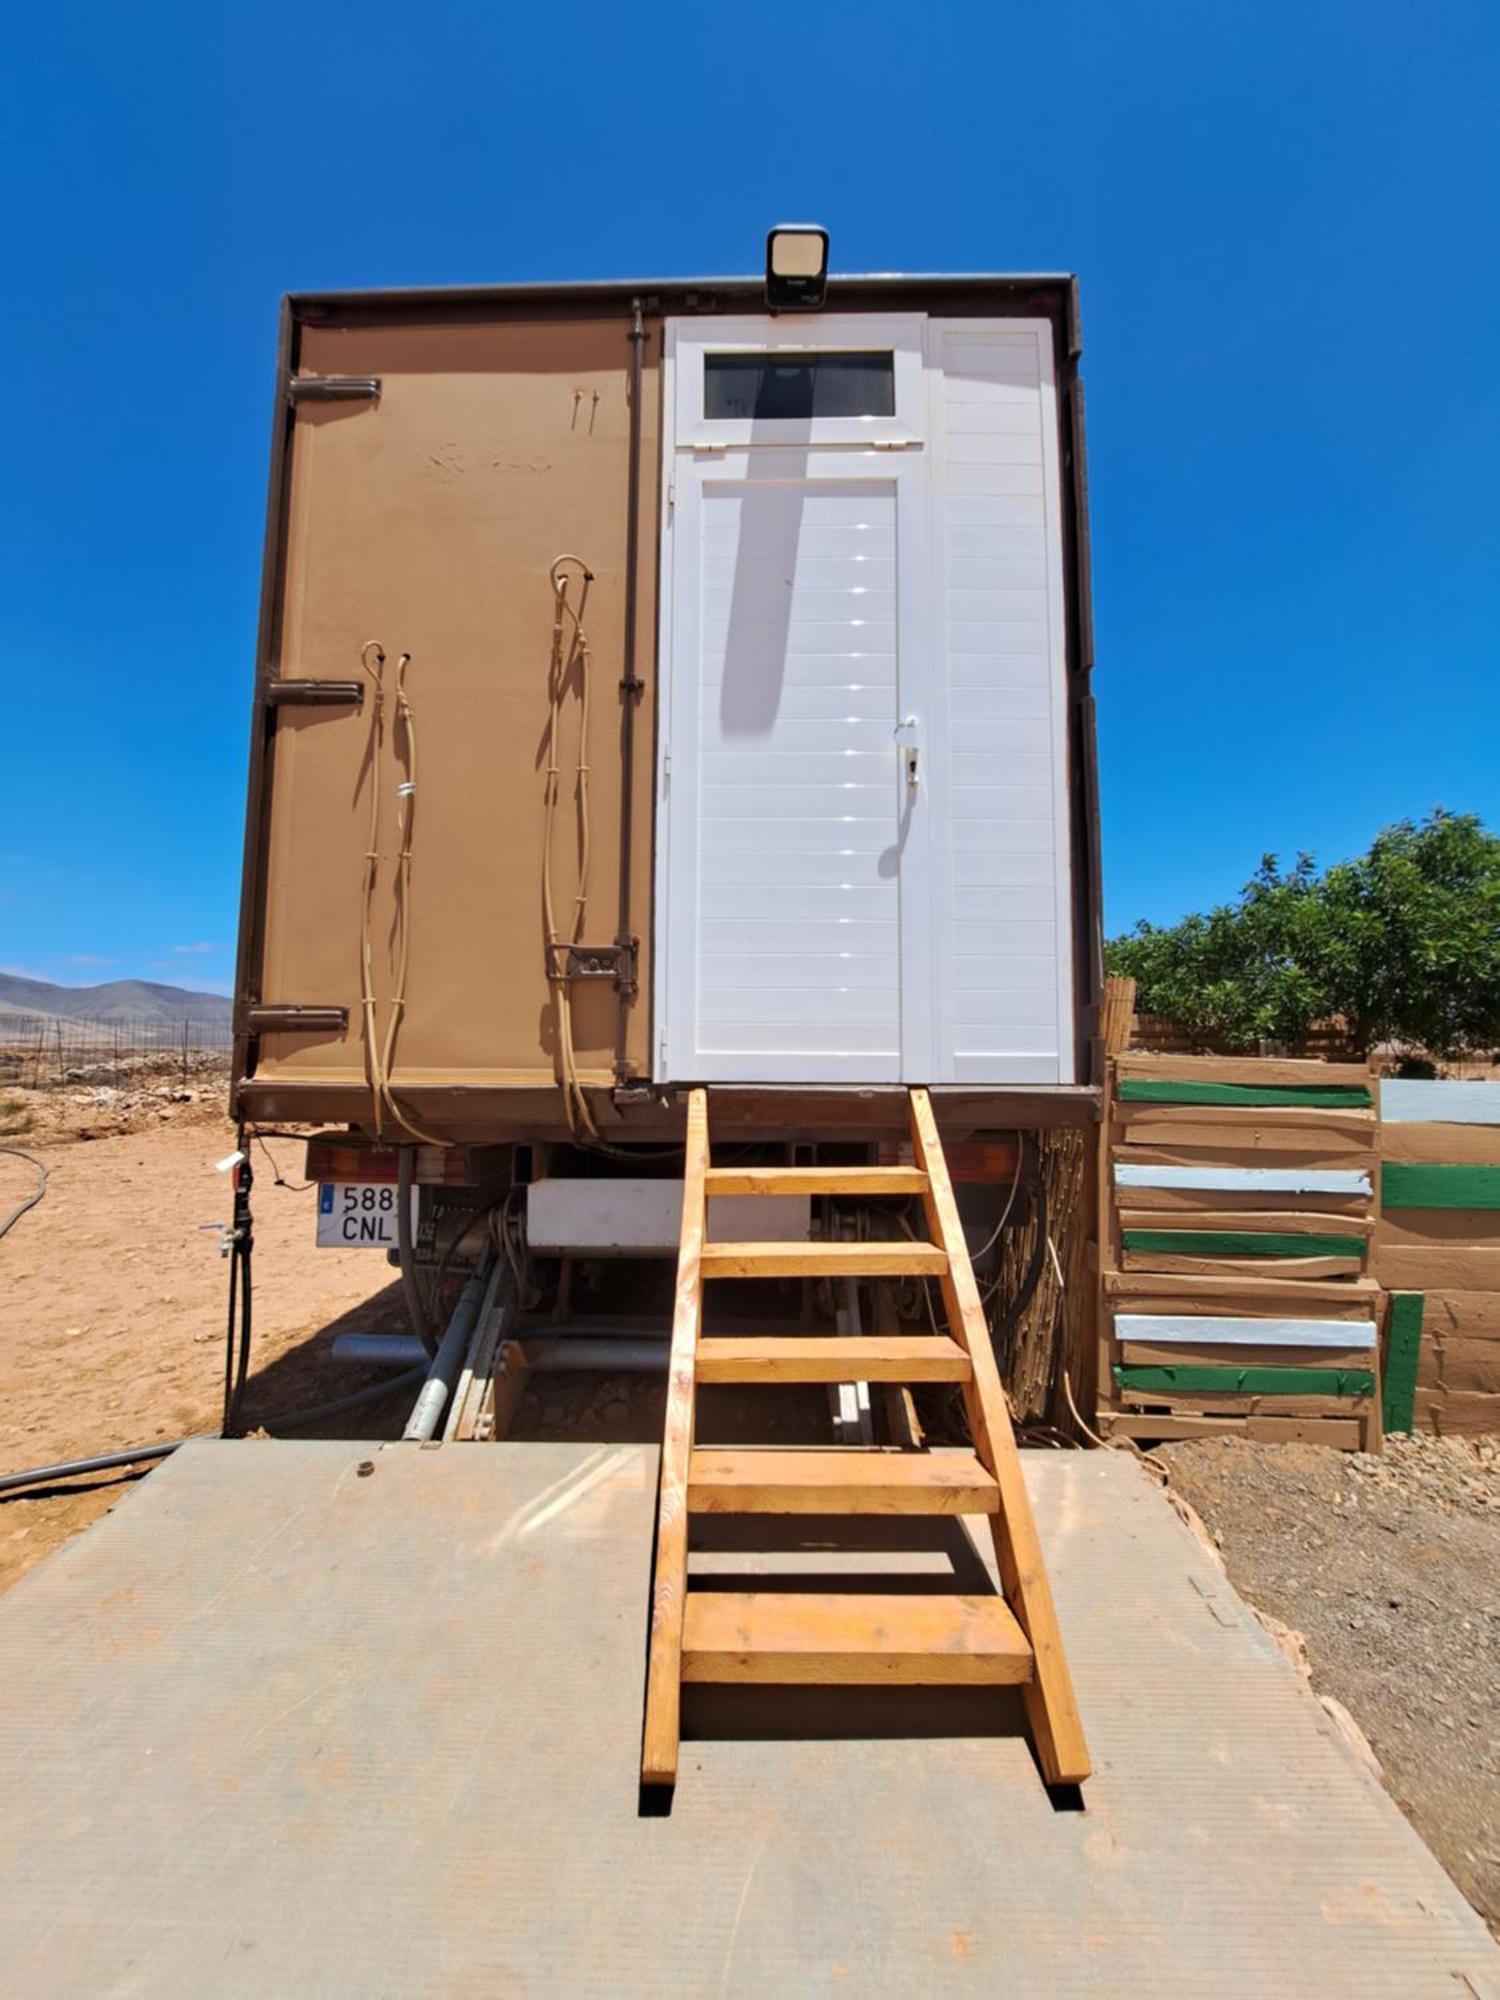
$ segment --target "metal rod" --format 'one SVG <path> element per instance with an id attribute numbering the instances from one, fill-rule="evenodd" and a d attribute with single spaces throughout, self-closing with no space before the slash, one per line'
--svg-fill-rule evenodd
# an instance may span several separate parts
<path id="1" fill-rule="evenodd" d="M 482 1309 L 486 1313 L 492 1305 L 505 1266 L 497 1258 L 468 1278 L 403 1433 L 404 1441 L 431 1442 L 453 1387 L 467 1349 L 470 1336 Z"/>
<path id="2" fill-rule="evenodd" d="M 331 1359 L 341 1363 L 369 1366 L 387 1366 L 405 1370 L 419 1365 L 426 1372 L 432 1359 L 424 1344 L 411 1334 L 385 1334 L 351 1331 L 336 1335 L 331 1346 Z"/>
<path id="3" fill-rule="evenodd" d="M 669 1341 L 617 1338 L 596 1340 L 574 1336 L 523 1341 L 522 1345 L 528 1368 L 534 1372 L 598 1371 L 604 1373 L 643 1372 L 666 1372 L 669 1355 Z"/>
<path id="4" fill-rule="evenodd" d="M 645 336 L 641 299 L 632 300 L 627 505 L 621 695 L 621 808 L 618 945 L 622 955 L 622 970 L 630 964 L 634 732 L 635 710 L 643 688 L 636 671 L 640 493 L 642 442 L 641 406 Z M 627 1047 L 633 981 L 622 981 L 620 988 L 615 1069 L 617 1081 L 624 1082 L 629 1074 Z"/>

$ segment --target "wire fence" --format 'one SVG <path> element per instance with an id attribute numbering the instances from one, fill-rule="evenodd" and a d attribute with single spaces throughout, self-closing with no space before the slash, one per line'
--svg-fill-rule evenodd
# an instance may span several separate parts
<path id="1" fill-rule="evenodd" d="M 164 1074 L 178 1069 L 184 1081 L 191 1075 L 226 1065 L 233 1040 L 229 1020 L 166 1020 L 149 1017 L 102 1020 L 0 1012 L 0 1084 L 33 1089 L 57 1088 L 72 1084 L 123 1084 L 145 1071 Z"/>

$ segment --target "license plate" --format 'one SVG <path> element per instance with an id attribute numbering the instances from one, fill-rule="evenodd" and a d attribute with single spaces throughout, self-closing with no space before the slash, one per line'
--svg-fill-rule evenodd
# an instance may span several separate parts
<path id="1" fill-rule="evenodd" d="M 365 1182 L 321 1183 L 318 1190 L 316 1243 L 318 1247 L 397 1249 L 398 1188 L 393 1184 Z M 415 1211 L 416 1191 L 411 1191 Z"/>

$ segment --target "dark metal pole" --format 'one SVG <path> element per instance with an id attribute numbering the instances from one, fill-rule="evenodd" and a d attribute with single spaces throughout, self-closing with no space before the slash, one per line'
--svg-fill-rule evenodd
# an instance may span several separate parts
<path id="1" fill-rule="evenodd" d="M 635 942 L 631 927 L 634 725 L 636 708 L 645 687 L 636 672 L 640 509 L 643 355 L 646 336 L 640 298 L 632 300 L 627 509 L 621 694 L 622 698 L 621 741 L 622 758 L 618 944 L 620 956 L 619 1006 L 615 1068 L 617 1082 L 627 1082 L 630 1072 L 627 1054 L 629 1011 L 637 987 Z"/>

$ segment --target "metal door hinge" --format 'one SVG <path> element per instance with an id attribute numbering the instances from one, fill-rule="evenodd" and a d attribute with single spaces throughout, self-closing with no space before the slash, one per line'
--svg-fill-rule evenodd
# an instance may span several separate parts
<path id="1" fill-rule="evenodd" d="M 638 940 L 633 937 L 602 946 L 565 942 L 550 946 L 549 976 L 560 981 L 579 979 L 611 979 L 622 994 L 631 996 L 637 989 L 637 962 Z"/>
<path id="2" fill-rule="evenodd" d="M 672 766 L 670 745 L 663 747 L 662 760 L 662 771 L 664 779 L 670 777 Z"/>
<path id="3" fill-rule="evenodd" d="M 899 451 L 921 449 L 923 440 L 916 438 L 876 438 L 869 441 L 872 449 L 883 451 Z"/>
<path id="4" fill-rule="evenodd" d="M 271 706 L 349 706 L 362 709 L 365 685 L 361 682 L 306 679 L 275 679 L 267 684 L 266 699 Z"/>
<path id="5" fill-rule="evenodd" d="M 287 385 L 288 400 L 294 407 L 303 402 L 379 399 L 382 380 L 371 377 L 302 376 L 291 378 Z"/>
<path id="6" fill-rule="evenodd" d="M 285 1032 L 344 1032 L 348 1023 L 348 1008 L 341 1006 L 288 1004 L 254 1006 L 249 1009 L 246 1019 L 247 1033 L 254 1034 Z"/>

